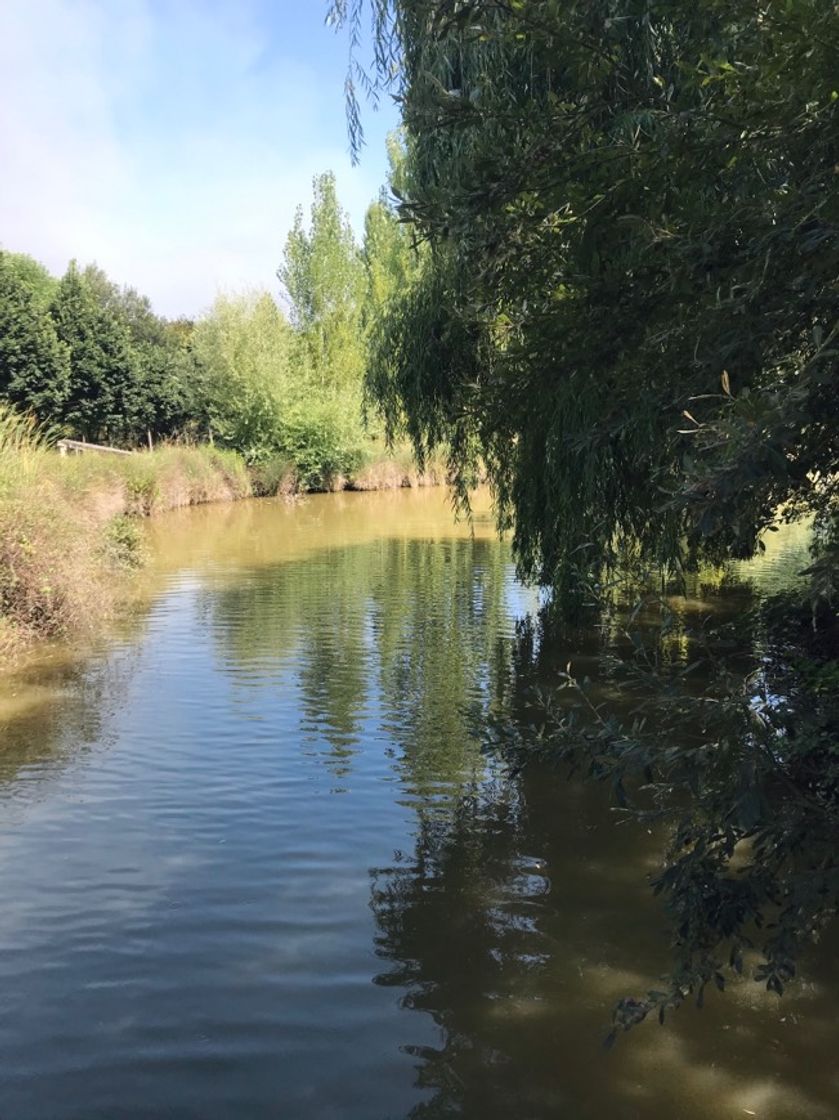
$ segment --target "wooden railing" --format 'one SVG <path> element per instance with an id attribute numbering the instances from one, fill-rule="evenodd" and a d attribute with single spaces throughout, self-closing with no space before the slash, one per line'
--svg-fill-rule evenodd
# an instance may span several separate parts
<path id="1" fill-rule="evenodd" d="M 59 453 L 63 456 L 69 454 L 77 454 L 88 452 L 123 455 L 131 455 L 133 452 L 103 445 L 99 445 L 71 439 L 63 439 L 57 442 L 57 446 Z"/>

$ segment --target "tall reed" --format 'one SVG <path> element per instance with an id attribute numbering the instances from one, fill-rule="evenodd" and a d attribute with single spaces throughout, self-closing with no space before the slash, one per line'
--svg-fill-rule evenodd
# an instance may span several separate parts
<path id="1" fill-rule="evenodd" d="M 41 476 L 48 451 L 47 442 L 33 418 L 21 415 L 0 403 L 0 499 L 8 499 L 26 490 L 33 480 Z"/>

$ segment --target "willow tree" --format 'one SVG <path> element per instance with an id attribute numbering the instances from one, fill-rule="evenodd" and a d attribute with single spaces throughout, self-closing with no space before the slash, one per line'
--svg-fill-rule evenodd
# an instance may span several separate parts
<path id="1" fill-rule="evenodd" d="M 837 467 L 835 365 L 837 332 L 839 94 L 835 88 L 839 22 L 829 0 L 730 5 L 722 0 L 678 0 L 663 6 L 647 0 L 374 0 L 380 88 L 388 86 L 401 102 L 410 151 L 401 210 L 433 248 L 427 270 L 389 321 L 372 373 L 372 386 L 394 429 L 405 423 L 420 448 L 448 433 L 460 474 L 478 454 L 488 462 L 504 521 L 515 519 L 517 547 L 523 570 L 559 584 L 587 562 L 597 566 L 630 538 L 656 558 L 685 560 L 693 549 L 748 555 L 781 502 L 826 509 L 826 483 Z M 338 3 L 332 13 L 339 20 L 352 18 Z"/>
<path id="2" fill-rule="evenodd" d="M 502 524 L 513 524 L 520 568 L 563 591 L 579 586 L 628 551 L 682 569 L 709 557 L 749 556 L 777 517 L 814 513 L 822 552 L 815 569 L 822 603 L 833 594 L 839 549 L 839 380 L 839 88 L 839 20 L 833 0 L 671 0 L 370 0 L 376 43 L 374 74 L 363 75 L 368 89 L 397 96 L 409 150 L 399 214 L 429 247 L 419 278 L 394 302 L 379 333 L 368 381 L 393 434 L 406 430 L 420 453 L 446 439 L 462 493 L 478 459 L 487 465 Z M 759 976 L 777 992 L 794 972 L 798 949 L 839 906 L 839 790 L 836 633 L 832 611 L 820 638 L 790 609 L 774 660 L 759 662 L 761 686 L 723 677 L 699 710 L 683 695 L 656 737 L 606 718 L 594 728 L 570 724 L 561 711 L 546 742 L 558 753 L 581 754 L 624 791 L 630 775 L 658 798 L 652 811 L 677 813 L 668 862 L 659 880 L 674 913 L 678 961 L 666 990 L 620 1005 L 616 1025 L 626 1025 L 723 979 L 724 945 L 736 969 L 756 924 L 773 919 Z M 331 16 L 360 42 L 364 4 L 335 0 Z M 352 63 L 349 120 L 355 145 L 361 140 Z M 750 852 L 735 875 L 733 852 Z"/>

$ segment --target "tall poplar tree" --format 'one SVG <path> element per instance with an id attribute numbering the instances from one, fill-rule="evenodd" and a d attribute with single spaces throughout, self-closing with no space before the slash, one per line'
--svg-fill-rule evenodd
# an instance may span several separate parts
<path id="1" fill-rule="evenodd" d="M 389 164 L 388 185 L 382 188 L 378 198 L 369 206 L 365 216 L 363 255 L 367 276 L 367 287 L 364 310 L 365 326 L 374 331 L 384 316 L 391 301 L 408 289 L 418 274 L 421 258 L 412 224 L 400 220 L 397 204 L 405 190 L 406 153 L 399 132 L 388 135 L 387 146 Z"/>
<path id="2" fill-rule="evenodd" d="M 326 173 L 314 178 L 314 194 L 308 227 L 302 207 L 298 208 L 293 228 L 286 242 L 284 262 L 277 272 L 290 301 L 292 323 L 307 340 L 314 378 L 323 386 L 338 389 L 359 387 L 364 374 L 365 356 L 362 321 L 365 278 L 363 262 L 348 219 L 338 201 L 334 174 Z"/>

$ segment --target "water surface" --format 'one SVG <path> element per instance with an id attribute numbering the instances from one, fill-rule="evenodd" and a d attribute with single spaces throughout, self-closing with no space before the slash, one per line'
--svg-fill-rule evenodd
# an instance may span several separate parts
<path id="1" fill-rule="evenodd" d="M 602 633 L 578 631 L 549 650 L 528 653 L 526 618 L 538 597 L 515 582 L 508 545 L 497 540 L 486 512 L 458 527 L 441 492 L 404 492 L 209 508 L 163 517 L 151 527 L 154 554 L 147 595 L 117 635 L 84 657 L 57 650 L 0 684 L 0 1113 L 3 1120 L 224 1120 L 235 1117 L 307 1120 L 629 1118 L 714 1120 L 752 1115 L 772 1120 L 839 1115 L 833 1032 L 839 978 L 827 952 L 780 1003 L 750 983 L 678 1013 L 665 1029 L 646 1023 L 608 1054 L 600 1047 L 614 999 L 649 988 L 668 961 L 665 920 L 645 881 L 660 853 L 660 839 L 615 818 L 605 790 L 572 781 L 549 766 L 530 766 L 514 778 L 484 748 L 492 717 L 524 718 L 530 685 L 550 682 L 555 665 L 595 666 Z M 750 577 L 770 591 L 799 565 L 803 540 L 793 535 L 773 547 Z"/>

